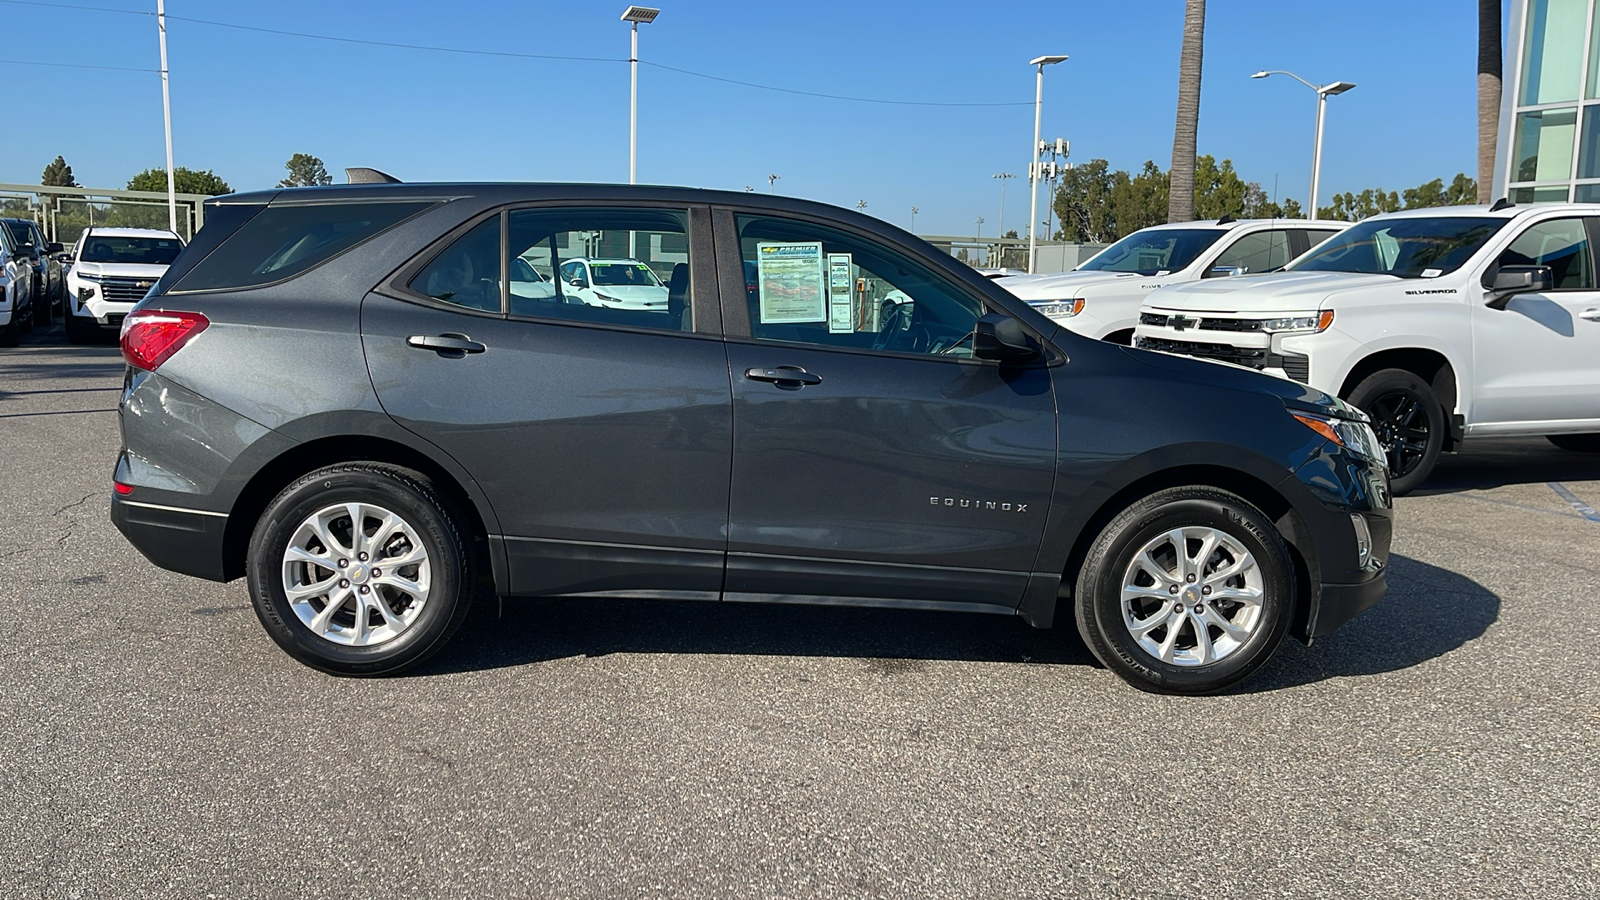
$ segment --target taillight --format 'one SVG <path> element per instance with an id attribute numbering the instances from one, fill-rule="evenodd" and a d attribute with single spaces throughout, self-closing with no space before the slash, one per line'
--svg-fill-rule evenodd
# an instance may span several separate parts
<path id="1" fill-rule="evenodd" d="M 123 358 L 130 366 L 151 371 L 155 370 L 209 325 L 209 320 L 200 313 L 159 310 L 141 310 L 129 314 L 124 321 L 120 341 Z"/>

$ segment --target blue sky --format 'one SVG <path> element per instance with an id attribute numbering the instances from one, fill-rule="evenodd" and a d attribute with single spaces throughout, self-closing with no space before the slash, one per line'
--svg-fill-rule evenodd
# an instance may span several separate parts
<path id="1" fill-rule="evenodd" d="M 1103 156 L 1117 169 L 1170 161 L 1183 0 L 1042 3 L 842 2 L 776 3 L 660 0 L 661 17 L 641 30 L 641 59 L 710 75 L 811 92 L 906 101 L 1021 104 L 991 107 L 931 107 L 849 102 L 753 89 L 645 66 L 640 67 L 640 181 L 741 190 L 778 173 L 777 192 L 855 207 L 905 227 L 915 204 L 919 233 L 971 233 L 979 215 L 992 235 L 1000 215 L 999 171 L 1025 175 L 1032 130 L 1033 56 L 1065 52 L 1072 59 L 1046 71 L 1043 133 L 1071 139 L 1074 162 Z M 406 180 L 627 181 L 628 27 L 617 19 L 627 3 L 490 0 L 356 2 L 168 0 L 176 163 L 214 171 L 238 190 L 271 187 L 293 152 L 315 153 L 339 179 L 344 166 L 373 165 Z M 1243 177 L 1303 202 L 1308 191 L 1315 100 L 1313 92 L 1288 78 L 1249 79 L 1259 69 L 1291 69 L 1312 82 L 1346 80 L 1360 87 L 1330 101 L 1324 155 L 1323 194 L 1376 186 L 1397 190 L 1475 167 L 1476 5 L 1462 0 L 1349 0 L 1335 5 L 1267 0 L 1211 0 L 1207 24 L 1198 152 L 1232 159 Z M 63 153 L 84 185 L 119 187 L 138 170 L 164 163 L 158 75 L 0 63 L 9 84 L 46 86 L 59 100 L 29 108 L 30 127 L 0 133 L 0 181 L 34 182 L 50 159 Z M 156 69 L 158 53 L 154 18 L 0 1 L 8 41 L 0 59 Z M 260 28 L 489 51 L 603 58 L 603 63 L 450 54 L 328 42 L 181 21 L 186 16 Z M 1006 228 L 1018 227 L 1028 218 L 1025 176 L 1006 187 Z M 156 0 L 60 0 L 71 5 L 153 12 Z"/>

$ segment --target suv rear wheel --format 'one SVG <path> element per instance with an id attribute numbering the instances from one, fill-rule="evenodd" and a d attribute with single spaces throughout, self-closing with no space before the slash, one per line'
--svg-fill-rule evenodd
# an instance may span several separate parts
<path id="1" fill-rule="evenodd" d="M 1386 454 L 1391 480 L 1391 492 L 1397 496 L 1407 494 L 1421 485 L 1431 473 L 1443 448 L 1446 426 L 1443 408 L 1428 384 L 1412 372 L 1399 369 L 1379 370 L 1362 380 L 1349 395 L 1348 401 L 1370 417 L 1372 426 Z"/>
<path id="2" fill-rule="evenodd" d="M 1076 583 L 1076 614 L 1079 631 L 1092 653 L 1106 666 L 1134 686 L 1147 691 L 1180 694 L 1210 693 L 1227 688 L 1260 669 L 1281 645 L 1293 613 L 1294 595 L 1291 561 L 1282 538 L 1266 516 L 1242 498 L 1215 488 L 1192 486 L 1162 490 L 1132 505 L 1109 523 L 1094 542 Z"/>
<path id="3" fill-rule="evenodd" d="M 250 541 L 247 567 L 251 598 L 262 624 L 276 643 L 303 664 L 338 675 L 379 675 L 393 673 L 421 662 L 445 643 L 463 621 L 469 609 L 473 584 L 471 560 L 457 517 L 427 477 L 410 470 L 374 463 L 350 463 L 319 469 L 290 484 L 268 506 L 258 521 Z"/>

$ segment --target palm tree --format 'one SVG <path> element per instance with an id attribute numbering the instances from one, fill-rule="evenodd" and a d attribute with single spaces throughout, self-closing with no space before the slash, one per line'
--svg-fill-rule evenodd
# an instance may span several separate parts
<path id="1" fill-rule="evenodd" d="M 1186 0 L 1186 5 L 1179 74 L 1179 85 L 1176 120 L 1170 178 L 1168 221 L 1175 222 L 1191 221 L 1194 217 L 1194 180 L 1196 161 L 1196 138 L 1200 95 L 1205 11 L 1205 0 Z"/>
<path id="2" fill-rule="evenodd" d="M 1477 202 L 1491 203 L 1502 88 L 1502 61 L 1501 0 L 1479 0 L 1478 75 L 1478 139 Z"/>

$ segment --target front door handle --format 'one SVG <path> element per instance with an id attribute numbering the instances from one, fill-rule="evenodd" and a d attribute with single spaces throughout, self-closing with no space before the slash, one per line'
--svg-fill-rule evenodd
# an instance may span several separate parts
<path id="1" fill-rule="evenodd" d="M 1579 318 L 1590 321 L 1600 321 L 1600 308 L 1590 308 L 1579 313 Z"/>
<path id="2" fill-rule="evenodd" d="M 789 366 L 768 367 L 751 367 L 745 373 L 745 377 L 751 380 L 771 382 L 783 387 L 814 385 L 822 383 L 821 376 L 810 373 L 800 367 Z"/>
<path id="3" fill-rule="evenodd" d="M 432 350 L 447 358 L 461 358 L 470 353 L 481 353 L 487 349 L 486 345 L 472 340 L 466 335 L 454 333 L 447 333 L 438 336 L 414 335 L 407 338 L 407 345 L 414 348 Z"/>

